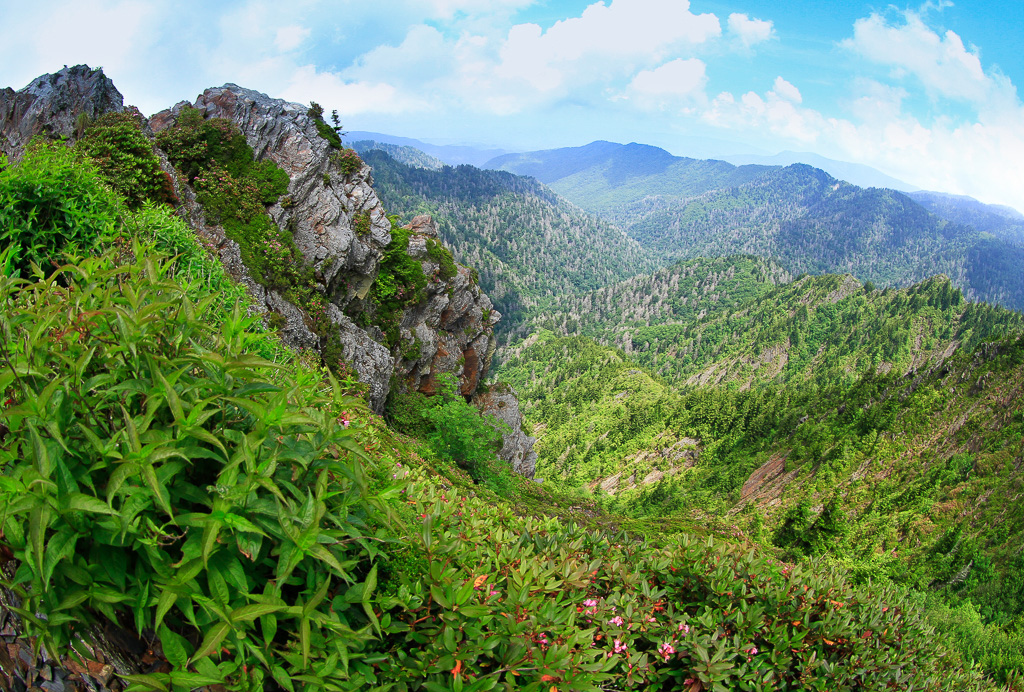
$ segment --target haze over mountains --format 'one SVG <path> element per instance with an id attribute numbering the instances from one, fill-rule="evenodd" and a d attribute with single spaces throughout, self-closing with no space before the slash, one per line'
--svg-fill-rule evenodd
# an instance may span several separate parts
<path id="1" fill-rule="evenodd" d="M 595 142 L 585 146 L 524 153 L 506 153 L 489 160 L 484 166 L 534 178 L 566 200 L 622 229 L 646 251 L 647 266 L 666 266 L 676 260 L 744 253 L 775 259 L 793 273 L 849 272 L 862 281 L 871 281 L 883 286 L 905 286 L 937 274 L 947 274 L 968 297 L 1016 308 L 1024 306 L 1024 279 L 1019 268 L 1024 265 L 1024 221 L 1012 210 L 934 193 L 915 192 L 910 196 L 889 188 L 861 188 L 806 164 L 774 166 L 677 157 L 655 146 Z M 437 168 L 436 159 L 424 163 L 411 145 L 400 153 L 391 145 L 376 145 L 413 168 Z M 360 141 L 356 147 L 364 150 L 373 146 Z M 375 166 L 389 167 L 384 160 L 375 160 Z M 482 172 L 474 174 L 482 179 L 494 174 Z"/>

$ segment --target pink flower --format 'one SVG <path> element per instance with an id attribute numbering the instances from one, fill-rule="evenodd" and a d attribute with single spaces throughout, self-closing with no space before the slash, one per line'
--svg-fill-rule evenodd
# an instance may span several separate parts
<path id="1" fill-rule="evenodd" d="M 682 632 L 684 636 L 689 633 L 690 629 L 687 623 L 680 623 L 677 631 Z"/>
<path id="2" fill-rule="evenodd" d="M 618 654 L 625 653 L 628 647 L 619 640 L 614 640 L 613 653 Z"/>
<path id="3" fill-rule="evenodd" d="M 624 622 L 620 616 L 617 616 L 609 620 L 609 624 L 611 624 L 619 627 L 623 626 Z"/>
<path id="4" fill-rule="evenodd" d="M 666 661 L 670 658 L 670 656 L 676 652 L 673 646 L 668 642 L 663 642 L 659 647 L 658 652 L 661 657 Z"/>
<path id="5" fill-rule="evenodd" d="M 592 607 L 597 605 L 597 600 L 593 599 L 587 599 L 582 603 L 586 607 Z"/>

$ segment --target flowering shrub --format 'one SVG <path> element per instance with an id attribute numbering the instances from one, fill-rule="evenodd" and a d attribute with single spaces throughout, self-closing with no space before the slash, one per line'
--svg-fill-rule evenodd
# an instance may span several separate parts
<path id="1" fill-rule="evenodd" d="M 386 680 L 400 689 L 526 689 L 591 690 L 619 688 L 688 690 L 740 690 L 983 689 L 981 677 L 959 669 L 959 661 L 935 641 L 935 634 L 892 588 L 851 587 L 840 574 L 824 568 L 786 567 L 717 542 L 684 537 L 660 548 L 626 535 L 596 532 L 550 519 L 516 517 L 507 507 L 458 495 L 457 491 L 430 483 L 415 472 L 407 476 L 403 494 L 419 528 L 410 537 L 427 558 L 422 573 L 394 572 L 384 590 L 395 595 L 377 599 L 384 636 L 369 646 L 384 653 L 359 682 L 369 686 Z"/>

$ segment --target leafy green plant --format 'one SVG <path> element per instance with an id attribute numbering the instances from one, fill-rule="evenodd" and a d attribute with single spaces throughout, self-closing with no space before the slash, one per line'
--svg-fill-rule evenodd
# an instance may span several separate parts
<path id="1" fill-rule="evenodd" d="M 324 139 L 335 149 L 341 149 L 342 147 L 340 136 L 340 122 L 336 129 L 327 124 L 323 117 L 324 111 L 322 105 L 312 101 L 306 115 L 313 120 L 319 136 Z"/>
<path id="2" fill-rule="evenodd" d="M 366 461 L 347 411 L 358 404 L 335 389 L 322 392 L 320 372 L 281 368 L 249 352 L 249 345 L 261 338 L 238 305 L 219 320 L 209 320 L 209 306 L 222 298 L 212 292 L 196 303 L 187 287 L 167 277 L 173 268 L 147 247 L 133 247 L 137 263 L 121 266 L 113 253 L 63 266 L 57 276 L 35 282 L 0 278 L 0 391 L 11 395 L 0 411 L 0 523 L 4 544 L 20 565 L 13 579 L 4 583 L 22 603 L 15 611 L 38 643 L 56 656 L 68 649 L 85 623 L 117 623 L 141 637 L 143 630 L 155 630 L 174 672 L 131 677 L 136 689 L 164 690 L 218 683 L 237 689 L 260 689 L 271 676 L 288 690 L 303 684 L 317 687 L 362 666 L 360 651 L 380 625 L 369 605 L 374 591 L 382 498 L 369 495 L 364 472 Z"/>
<path id="3" fill-rule="evenodd" d="M 15 165 L 0 165 L 0 247 L 11 248 L 0 268 L 5 275 L 28 275 L 31 263 L 42 264 L 59 260 L 63 252 L 84 252 L 98 248 L 104 240 L 110 241 L 115 231 L 120 205 L 118 197 L 107 188 L 95 166 L 89 163 L 82 154 L 59 143 L 47 143 L 37 139 L 29 146 L 20 162 Z"/>
<path id="4" fill-rule="evenodd" d="M 75 146 L 87 154 L 95 163 L 100 173 L 116 192 L 123 196 L 130 208 L 137 208 L 147 201 L 172 204 L 177 202 L 170 176 L 161 169 L 159 160 L 154 152 L 153 144 L 142 132 L 142 115 L 135 109 L 127 109 L 120 112 L 108 112 L 87 127 Z"/>

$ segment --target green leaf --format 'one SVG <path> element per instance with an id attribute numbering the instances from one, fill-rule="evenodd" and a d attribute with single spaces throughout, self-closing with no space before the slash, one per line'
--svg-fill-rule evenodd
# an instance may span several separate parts
<path id="1" fill-rule="evenodd" d="M 57 564 L 68 557 L 73 553 L 78 537 L 74 532 L 64 528 L 48 540 L 46 547 L 46 552 L 44 564 L 43 582 L 44 588 L 48 585 L 53 572 Z"/>
<path id="2" fill-rule="evenodd" d="M 221 685 L 225 682 L 223 677 L 219 676 L 212 676 L 195 673 L 180 671 L 171 671 L 170 678 L 173 684 L 182 686 L 188 689 L 193 689 L 198 687 L 214 685 Z"/>
<path id="3" fill-rule="evenodd" d="M 172 631 L 162 624 L 157 631 L 166 658 L 176 669 L 181 669 L 186 666 L 189 657 L 185 638 Z"/>
<path id="4" fill-rule="evenodd" d="M 129 692 L 135 692 L 140 689 L 146 692 L 169 692 L 169 687 L 164 681 L 165 675 L 126 675 L 121 676 L 130 683 Z"/>
<path id="5" fill-rule="evenodd" d="M 44 560 L 45 553 L 44 548 L 47 529 L 52 518 L 52 513 L 48 506 L 37 506 L 32 509 L 29 519 L 29 537 L 36 574 L 38 578 L 42 579 L 45 573 Z"/>
<path id="6" fill-rule="evenodd" d="M 169 496 L 165 487 L 158 480 L 153 466 L 149 464 L 140 464 L 143 477 L 149 487 L 152 491 L 159 506 L 165 511 L 167 515 L 173 518 L 174 515 L 169 502 Z"/>
<path id="7" fill-rule="evenodd" d="M 67 499 L 67 505 L 69 510 L 74 511 L 110 515 L 117 515 L 117 512 L 110 507 L 107 503 L 95 497 L 79 493 L 72 493 Z"/>
<path id="8" fill-rule="evenodd" d="M 221 643 L 226 637 L 231 630 L 230 624 L 226 622 L 221 622 L 216 625 L 207 632 L 201 644 L 195 654 L 189 659 L 189 663 L 193 664 L 196 660 L 204 658 L 217 651 Z"/>
<path id="9" fill-rule="evenodd" d="M 173 590 L 165 586 L 158 599 L 155 617 L 154 628 L 159 629 L 165 615 L 174 605 L 179 595 Z"/>
<path id="10" fill-rule="evenodd" d="M 233 623 L 252 621 L 262 616 L 281 611 L 285 606 L 281 605 L 263 604 L 250 604 L 236 609 L 230 613 L 229 618 Z"/>
<path id="11" fill-rule="evenodd" d="M 27 425 L 29 429 L 32 443 L 33 456 L 37 470 L 40 476 L 45 479 L 49 478 L 52 471 L 52 464 L 47 447 L 41 438 L 37 429 L 31 421 L 27 421 Z"/>

